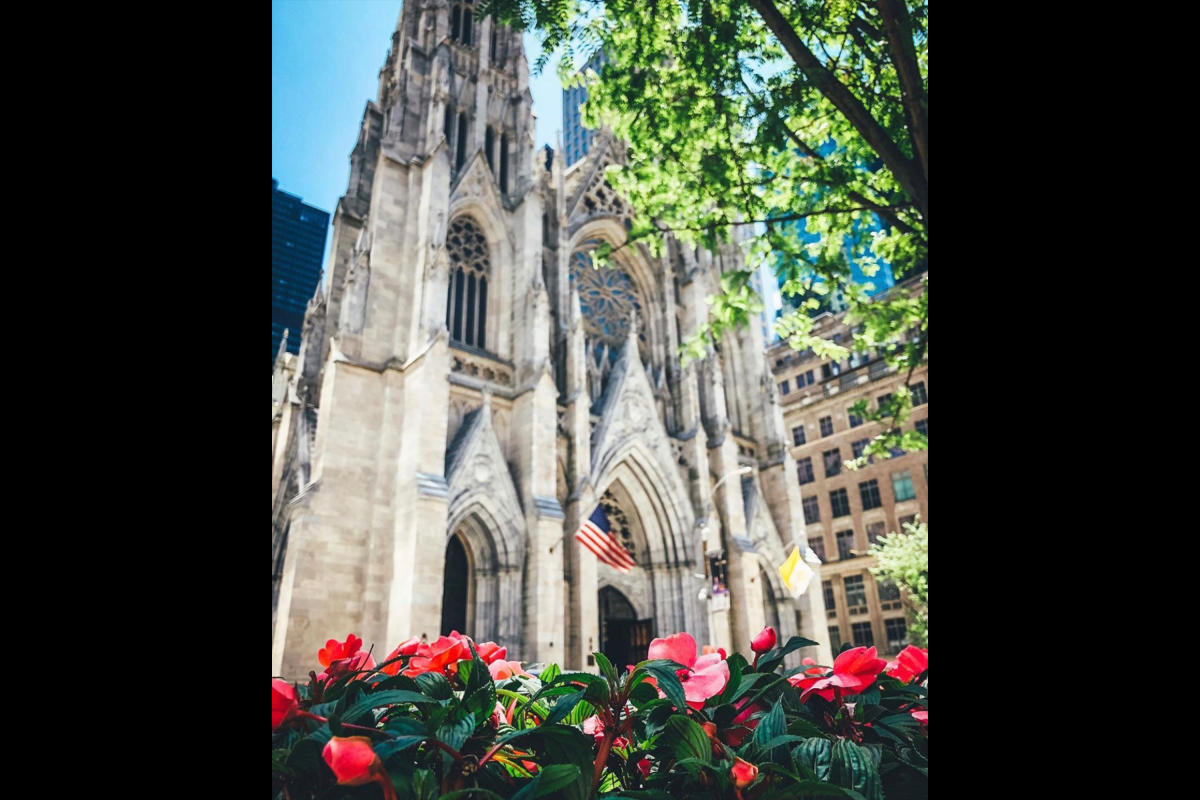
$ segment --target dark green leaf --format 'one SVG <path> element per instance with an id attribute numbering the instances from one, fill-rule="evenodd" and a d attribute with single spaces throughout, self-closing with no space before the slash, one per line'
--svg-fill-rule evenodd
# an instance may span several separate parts
<path id="1" fill-rule="evenodd" d="M 602 652 L 597 652 L 593 654 L 601 673 L 610 683 L 613 690 L 615 690 L 619 684 L 617 673 L 610 660 Z"/>
<path id="2" fill-rule="evenodd" d="M 416 681 L 420 687 L 422 693 L 439 701 L 450 699 L 453 695 L 452 686 L 443 674 L 435 672 L 427 672 L 417 676 Z"/>
<path id="3" fill-rule="evenodd" d="M 580 768 L 573 764 L 554 764 L 541 767 L 539 771 L 540 784 L 533 797 L 539 797 L 547 795 L 553 792 L 558 792 L 574 782 L 580 777 Z"/>
<path id="4" fill-rule="evenodd" d="M 474 714 L 468 712 L 464 717 L 453 723 L 448 724 L 438 729 L 436 735 L 437 739 L 455 750 L 459 750 L 474 731 L 476 724 Z"/>
<path id="5" fill-rule="evenodd" d="M 553 707 L 543 724 L 550 724 L 558 722 L 566 717 L 583 698 L 587 692 L 586 688 L 573 693 L 561 696 L 558 701 Z"/>
<path id="6" fill-rule="evenodd" d="M 433 703 L 437 701 L 422 694 L 404 690 L 391 690 L 367 695 L 348 708 L 341 716 L 342 721 L 349 723 L 356 723 L 364 714 L 372 709 L 384 706 L 403 703 Z M 374 722 L 373 717 L 370 722 Z"/>
<path id="7" fill-rule="evenodd" d="M 675 672 L 683 667 L 672 660 L 657 659 L 643 662 L 636 667 L 634 673 L 635 678 L 641 672 L 648 673 L 655 678 L 659 690 L 661 690 L 677 709 L 684 711 L 687 707 L 686 700 L 682 685 Z"/>
<path id="8" fill-rule="evenodd" d="M 875 760 L 870 750 L 847 739 L 838 739 L 833 742 L 831 748 L 829 781 L 838 785 L 861 792 L 867 800 L 883 800 L 882 785 Z"/>
<path id="9" fill-rule="evenodd" d="M 671 716 L 667 721 L 664 741 L 669 744 L 676 759 L 696 758 L 706 763 L 711 763 L 712 745 L 703 727 L 687 717 L 680 715 Z"/>

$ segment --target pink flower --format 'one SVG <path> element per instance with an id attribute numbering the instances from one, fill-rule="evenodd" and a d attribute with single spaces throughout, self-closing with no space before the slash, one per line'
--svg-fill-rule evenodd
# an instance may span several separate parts
<path id="1" fill-rule="evenodd" d="M 912 682 L 923 672 L 928 669 L 928 650 L 910 645 L 900 652 L 896 660 L 888 663 L 886 670 L 887 674 L 906 683 Z"/>
<path id="2" fill-rule="evenodd" d="M 756 765 L 749 763 L 738 757 L 735 761 L 731 768 L 731 777 L 733 778 L 735 785 L 739 790 L 747 787 L 754 781 L 758 773 L 758 769 Z"/>
<path id="3" fill-rule="evenodd" d="M 914 710 L 910 712 L 913 718 L 921 722 L 924 727 L 928 722 L 928 713 L 927 709 L 921 709 L 919 710 Z"/>
<path id="4" fill-rule="evenodd" d="M 493 661 L 488 665 L 488 668 L 493 680 L 498 681 L 510 678 L 516 675 L 521 675 L 527 677 L 532 677 L 529 673 L 523 670 L 519 661 L 506 661 L 501 659 Z"/>
<path id="5" fill-rule="evenodd" d="M 682 684 L 687 705 L 699 710 L 707 699 L 721 693 L 729 680 L 729 668 L 719 653 L 706 654 L 697 658 L 697 648 L 694 638 L 684 631 L 666 638 L 655 638 L 648 647 L 648 659 L 671 659 L 686 667 L 677 673 Z"/>
<path id="6" fill-rule="evenodd" d="M 605 728 L 603 722 L 596 714 L 583 721 L 582 728 L 584 733 L 592 735 L 597 746 L 603 741 Z M 613 746 L 620 748 L 629 747 L 629 740 L 625 737 L 619 736 L 614 738 L 613 742 Z"/>
<path id="7" fill-rule="evenodd" d="M 777 635 L 775 629 L 770 626 L 766 626 L 758 635 L 754 637 L 751 643 L 751 648 L 756 654 L 760 654 L 768 652 L 775 646 L 777 639 Z"/>
<path id="8" fill-rule="evenodd" d="M 299 708 L 296 693 L 295 687 L 280 679 L 272 679 L 272 692 L 273 730 L 291 718 Z"/>
<path id="9" fill-rule="evenodd" d="M 867 689 L 876 679 L 878 675 L 888 663 L 876 657 L 876 647 L 853 648 L 842 653 L 835 659 L 832 676 L 819 679 L 807 687 L 801 694 L 802 701 L 810 693 L 817 692 L 825 696 L 823 690 L 833 687 L 841 688 L 843 695 L 857 694 Z"/>
<path id="10" fill-rule="evenodd" d="M 501 721 L 506 718 L 506 713 L 503 705 L 497 700 L 494 710 L 489 719 L 489 723 L 494 729 L 498 729 Z"/>

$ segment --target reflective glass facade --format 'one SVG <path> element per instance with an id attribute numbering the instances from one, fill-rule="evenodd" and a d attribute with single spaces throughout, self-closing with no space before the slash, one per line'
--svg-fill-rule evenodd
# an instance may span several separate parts
<path id="1" fill-rule="evenodd" d="M 273 178 L 272 188 L 272 361 L 276 356 L 284 330 L 289 329 L 287 350 L 294 354 L 298 353 L 305 309 L 320 280 L 321 266 L 330 219 L 329 213 L 303 203 L 302 199 L 278 189 L 278 182 Z"/>

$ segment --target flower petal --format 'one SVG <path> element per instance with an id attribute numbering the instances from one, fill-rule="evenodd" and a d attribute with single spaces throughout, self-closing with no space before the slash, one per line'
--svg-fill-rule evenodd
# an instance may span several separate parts
<path id="1" fill-rule="evenodd" d="M 697 647 L 694 638 L 686 632 L 682 632 L 663 638 L 656 638 L 649 644 L 648 653 L 648 659 L 667 659 L 675 661 L 687 667 L 691 667 L 695 664 L 697 656 Z"/>

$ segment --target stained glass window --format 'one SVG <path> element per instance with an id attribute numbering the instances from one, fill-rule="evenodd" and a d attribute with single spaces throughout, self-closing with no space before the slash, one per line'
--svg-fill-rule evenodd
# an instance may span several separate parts
<path id="1" fill-rule="evenodd" d="M 644 345 L 645 333 L 640 321 L 642 308 L 634 282 L 626 272 L 617 268 L 593 269 L 590 250 L 579 250 L 572 255 L 570 263 L 570 278 L 578 289 L 585 333 L 593 346 L 606 343 L 614 360 L 628 335 L 631 312 L 636 312 L 639 320 L 638 329 L 639 339 Z M 593 240 L 585 244 L 592 247 L 599 243 Z"/>

